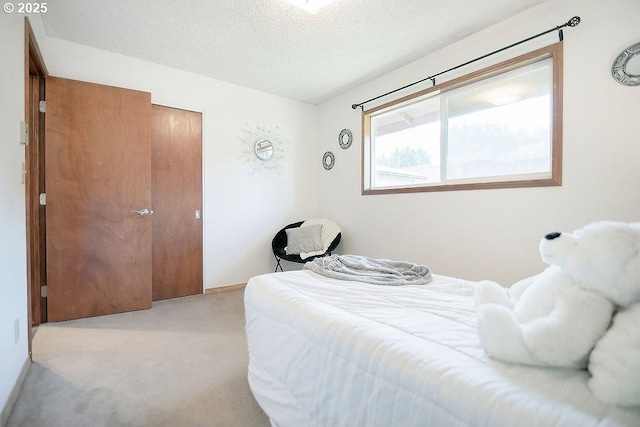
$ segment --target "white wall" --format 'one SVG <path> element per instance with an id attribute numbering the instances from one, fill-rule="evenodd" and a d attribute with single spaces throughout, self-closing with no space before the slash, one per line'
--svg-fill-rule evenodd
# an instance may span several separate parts
<path id="1" fill-rule="evenodd" d="M 321 105 L 318 120 L 318 156 L 330 149 L 336 156 L 336 166 L 329 172 L 319 169 L 319 215 L 334 218 L 343 228 L 341 251 L 425 263 L 436 273 L 472 279 L 492 279 L 508 285 L 520 278 L 540 271 L 543 267 L 537 248 L 540 238 L 549 231 L 573 230 L 593 220 L 606 219 L 640 222 L 640 194 L 637 186 L 640 181 L 640 132 L 637 128 L 640 109 L 640 87 L 624 87 L 613 80 L 610 71 L 614 58 L 625 48 L 640 41 L 639 23 L 640 3 L 636 0 L 566 0 L 561 2 L 550 1 Z M 360 110 L 351 110 L 351 105 L 449 68 L 566 22 L 575 14 L 583 19 L 579 26 L 564 30 L 564 142 L 563 183 L 562 187 L 460 191 L 390 195 L 361 195 L 361 121 Z M 443 81 L 558 40 L 557 32 L 442 78 Z M 337 134 L 343 127 L 354 131 L 354 143 L 350 149 L 342 151 L 337 142 Z"/>
<path id="2" fill-rule="evenodd" d="M 246 282 L 251 276 L 274 271 L 275 263 L 271 250 L 271 240 L 280 227 L 292 222 L 312 217 L 316 213 L 315 170 L 312 165 L 315 160 L 316 107 L 265 93 L 151 63 L 61 40 L 47 37 L 40 20 L 32 24 L 50 75 L 150 92 L 154 103 L 203 112 L 204 233 L 205 267 L 205 287 L 209 288 Z M 253 148 L 240 140 L 246 136 L 245 129 L 254 131 L 257 125 L 278 132 L 285 159 L 279 163 L 283 168 L 280 173 L 264 169 L 252 153 L 244 154 L 243 150 Z"/>
<path id="3" fill-rule="evenodd" d="M 28 357 L 27 322 L 26 249 L 25 210 L 25 187 L 22 183 L 21 172 L 24 159 L 24 146 L 20 145 L 20 121 L 24 120 L 24 17 L 0 13 L 0 90 L 0 336 L 0 410 L 3 408 L 23 366 Z M 15 343 L 14 325 L 17 318 L 19 322 L 19 342 Z"/>

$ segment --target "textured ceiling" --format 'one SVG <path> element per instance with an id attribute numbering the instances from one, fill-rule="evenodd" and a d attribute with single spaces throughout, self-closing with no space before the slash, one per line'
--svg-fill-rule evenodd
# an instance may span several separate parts
<path id="1" fill-rule="evenodd" d="M 540 3 L 546 0 L 335 0 L 313 16 L 282 0 L 52 0 L 42 18 L 47 35 L 172 67 L 312 104 L 319 104 L 347 90 L 362 84 Z"/>

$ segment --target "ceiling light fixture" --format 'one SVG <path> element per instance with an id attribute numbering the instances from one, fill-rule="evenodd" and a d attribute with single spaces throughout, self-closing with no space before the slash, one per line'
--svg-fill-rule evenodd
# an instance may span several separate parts
<path id="1" fill-rule="evenodd" d="M 286 0 L 287 2 L 308 12 L 314 14 L 318 12 L 321 8 L 329 4 L 332 0 Z"/>

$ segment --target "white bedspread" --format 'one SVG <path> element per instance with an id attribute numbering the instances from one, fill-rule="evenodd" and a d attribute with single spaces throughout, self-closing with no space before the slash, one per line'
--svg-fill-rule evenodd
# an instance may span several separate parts
<path id="1" fill-rule="evenodd" d="M 599 403 L 586 387 L 588 371 L 526 367 L 506 364 L 487 358 L 477 339 L 473 301 L 473 283 L 433 274 L 433 283 L 420 286 L 387 287 L 327 278 L 308 271 L 293 271 L 253 277 L 245 290 L 246 326 L 250 357 L 248 379 L 254 395 L 275 426 L 284 427 L 320 426 L 329 427 L 379 426 L 383 427 L 436 426 L 640 426 L 640 408 L 624 409 Z"/>

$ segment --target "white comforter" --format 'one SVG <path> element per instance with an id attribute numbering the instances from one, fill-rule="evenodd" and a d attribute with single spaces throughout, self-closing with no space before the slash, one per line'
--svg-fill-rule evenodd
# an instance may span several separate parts
<path id="1" fill-rule="evenodd" d="M 535 368 L 504 364 L 487 358 L 477 339 L 473 306 L 473 283 L 437 275 L 429 285 L 396 287 L 375 285 L 326 278 L 309 271 L 294 271 L 258 276 L 250 280 L 245 290 L 246 326 L 250 357 L 248 379 L 254 395 L 276 427 L 324 426 L 329 427 L 379 426 L 384 427 L 427 426 L 640 426 L 640 408 L 624 409 L 598 403 L 586 387 L 588 371 Z"/>

